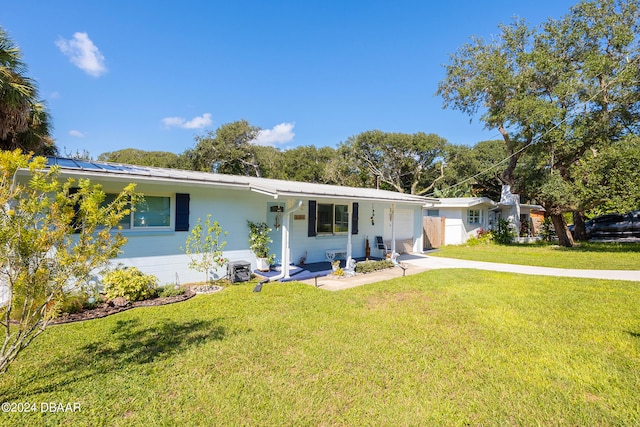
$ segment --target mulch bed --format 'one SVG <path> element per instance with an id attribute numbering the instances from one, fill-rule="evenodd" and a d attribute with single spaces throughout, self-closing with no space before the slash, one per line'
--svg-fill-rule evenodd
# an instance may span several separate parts
<path id="1" fill-rule="evenodd" d="M 65 313 L 61 316 L 51 321 L 50 324 L 61 324 L 101 318 L 137 307 L 152 306 L 158 306 L 180 302 L 184 301 L 191 298 L 197 294 L 192 289 L 187 289 L 184 294 L 168 297 L 161 297 L 130 303 L 124 306 L 118 306 L 105 302 L 92 309 L 84 309 L 80 312 L 72 314 Z"/>

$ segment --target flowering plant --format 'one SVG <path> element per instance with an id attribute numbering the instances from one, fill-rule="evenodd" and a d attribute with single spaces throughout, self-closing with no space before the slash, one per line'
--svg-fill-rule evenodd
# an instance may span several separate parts
<path id="1" fill-rule="evenodd" d="M 477 237 L 480 238 L 484 237 L 490 234 L 492 232 L 489 230 L 487 230 L 481 227 L 477 229 Z"/>

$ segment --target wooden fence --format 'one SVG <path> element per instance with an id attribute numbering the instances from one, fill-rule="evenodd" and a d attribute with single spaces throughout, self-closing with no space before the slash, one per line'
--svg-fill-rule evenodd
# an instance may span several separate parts
<path id="1" fill-rule="evenodd" d="M 444 245 L 445 221 L 445 217 L 423 217 L 423 233 L 424 249 L 430 249 L 437 248 Z"/>

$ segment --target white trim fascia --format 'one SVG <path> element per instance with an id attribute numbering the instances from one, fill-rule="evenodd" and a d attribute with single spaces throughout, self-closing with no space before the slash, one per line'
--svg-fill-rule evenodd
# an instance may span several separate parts
<path id="1" fill-rule="evenodd" d="M 439 199 L 439 204 L 435 205 L 431 204 L 425 204 L 424 207 L 427 208 L 469 208 L 478 206 L 482 205 L 486 205 L 490 208 L 496 207 L 500 204 L 486 197 L 476 197 L 472 198 L 470 197 L 468 198 L 458 198 L 455 200 Z"/>

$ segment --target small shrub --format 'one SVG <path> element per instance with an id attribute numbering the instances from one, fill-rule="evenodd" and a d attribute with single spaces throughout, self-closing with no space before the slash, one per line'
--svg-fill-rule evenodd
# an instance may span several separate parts
<path id="1" fill-rule="evenodd" d="M 89 297 L 84 298 L 82 304 L 83 309 L 92 309 L 100 305 L 105 300 L 99 295 L 95 296 L 94 296 L 93 300 L 90 300 Z"/>
<path id="2" fill-rule="evenodd" d="M 112 299 L 118 297 L 123 297 L 132 302 L 139 301 L 151 298 L 156 295 L 156 288 L 158 280 L 155 276 L 145 274 L 133 266 L 133 268 L 118 269 L 111 271 L 104 276 L 103 281 L 105 288 L 105 293 L 108 299 Z"/>
<path id="3" fill-rule="evenodd" d="M 77 295 L 67 296 L 63 301 L 60 309 L 61 313 L 65 313 L 72 314 L 79 313 L 83 308 L 83 303 L 86 297 Z"/>
<path id="4" fill-rule="evenodd" d="M 554 239 L 555 235 L 555 230 L 551 218 L 547 216 L 545 217 L 539 232 L 539 234 L 545 242 L 550 242 Z"/>
<path id="5" fill-rule="evenodd" d="M 355 269 L 356 273 L 368 273 L 393 267 L 394 265 L 392 261 L 388 260 L 381 260 L 379 261 L 369 261 L 361 262 L 357 263 Z"/>
<path id="6" fill-rule="evenodd" d="M 336 276 L 344 276 L 345 274 L 344 270 L 340 267 L 337 268 L 337 269 L 333 271 L 333 275 Z"/>
<path id="7" fill-rule="evenodd" d="M 498 219 L 495 229 L 492 232 L 494 241 L 499 244 L 511 244 L 517 236 L 516 232 L 513 225 L 508 221 L 502 218 Z"/>
<path id="8" fill-rule="evenodd" d="M 169 297 L 181 295 L 185 293 L 185 288 L 181 286 L 177 288 L 173 285 L 165 285 L 167 286 L 160 287 L 157 289 L 157 293 L 158 297 Z"/>
<path id="9" fill-rule="evenodd" d="M 494 237 L 493 233 L 489 230 L 484 229 L 480 227 L 477 231 L 477 235 L 469 238 L 466 243 L 467 246 L 474 246 L 486 244 L 492 244 Z"/>
<path id="10" fill-rule="evenodd" d="M 49 309 L 54 313 L 54 317 L 57 317 L 63 314 L 73 314 L 78 313 L 86 309 L 91 309 L 98 305 L 101 301 L 96 300 L 94 303 L 88 303 L 89 295 L 85 294 L 78 294 L 74 293 L 62 296 L 61 298 L 52 300 L 48 305 Z"/>

